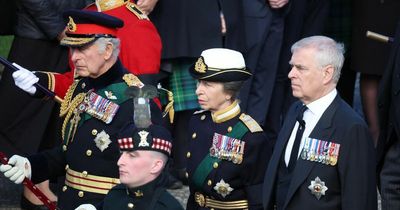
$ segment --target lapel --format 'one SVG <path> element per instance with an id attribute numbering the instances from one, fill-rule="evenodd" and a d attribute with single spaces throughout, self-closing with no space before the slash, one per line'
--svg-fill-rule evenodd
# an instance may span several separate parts
<path id="1" fill-rule="evenodd" d="M 318 122 L 313 130 L 310 135 L 310 137 L 322 140 L 327 140 L 329 141 L 332 137 L 332 133 L 334 133 L 335 128 L 333 124 L 333 118 L 336 111 L 339 105 L 340 105 L 341 99 L 338 94 L 333 101 L 325 111 Z M 320 164 L 315 162 L 299 159 L 293 172 L 292 180 L 289 187 L 285 204 L 283 209 L 285 209 L 296 191 L 301 185 L 308 176 L 315 164 Z"/>
<path id="2" fill-rule="evenodd" d="M 278 168 L 281 160 L 282 154 L 285 150 L 287 142 L 291 134 L 293 128 L 296 122 L 296 118 L 298 110 L 302 107 L 302 103 L 298 100 L 289 111 L 277 139 L 276 145 L 274 147 L 273 154 L 269 163 L 267 171 L 265 175 L 263 188 L 264 190 L 263 194 L 266 199 L 270 199 L 273 197 L 272 195 L 275 184 Z M 268 205 L 272 200 L 265 200 L 264 205 Z"/>

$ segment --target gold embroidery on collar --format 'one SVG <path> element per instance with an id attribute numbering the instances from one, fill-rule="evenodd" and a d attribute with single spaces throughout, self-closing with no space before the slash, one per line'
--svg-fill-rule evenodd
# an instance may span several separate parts
<path id="1" fill-rule="evenodd" d="M 224 109 L 211 114 L 212 116 L 213 121 L 216 123 L 221 123 L 229 120 L 233 118 L 238 115 L 241 111 L 240 107 L 237 100 L 236 99 L 233 103 L 226 108 Z"/>

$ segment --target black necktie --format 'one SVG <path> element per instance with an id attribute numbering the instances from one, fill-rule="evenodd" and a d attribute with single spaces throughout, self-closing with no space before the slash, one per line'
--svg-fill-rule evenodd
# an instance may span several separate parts
<path id="1" fill-rule="evenodd" d="M 288 167 L 289 172 L 292 172 L 295 167 L 297 160 L 299 148 L 302 136 L 304 132 L 305 128 L 305 122 L 303 119 L 303 115 L 306 110 L 307 110 L 307 106 L 306 105 L 302 105 L 304 106 L 300 109 L 296 118 L 299 124 L 296 134 L 294 143 L 292 148 L 290 157 Z"/>

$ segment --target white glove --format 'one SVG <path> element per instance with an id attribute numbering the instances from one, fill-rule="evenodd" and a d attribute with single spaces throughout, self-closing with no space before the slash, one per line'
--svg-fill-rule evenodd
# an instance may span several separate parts
<path id="1" fill-rule="evenodd" d="M 14 155 L 9 159 L 8 164 L 2 165 L 0 165 L 0 171 L 5 174 L 3 175 L 8 178 L 15 183 L 18 184 L 22 183 L 25 177 L 30 178 L 31 176 L 31 166 L 29 160 L 26 158 L 18 155 Z"/>
<path id="2" fill-rule="evenodd" d="M 35 94 L 36 90 L 36 86 L 32 86 L 39 81 L 39 79 L 35 74 L 28 70 L 15 63 L 11 64 L 20 70 L 15 71 L 12 75 L 14 79 L 15 85 L 19 87 L 19 88 L 32 95 Z"/>
<path id="3" fill-rule="evenodd" d="M 81 205 L 74 210 L 96 210 L 95 206 L 94 206 L 91 204 L 83 204 Z"/>

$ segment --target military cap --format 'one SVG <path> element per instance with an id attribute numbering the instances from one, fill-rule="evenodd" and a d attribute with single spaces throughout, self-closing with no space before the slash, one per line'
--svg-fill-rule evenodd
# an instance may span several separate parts
<path id="1" fill-rule="evenodd" d="M 197 61 L 193 64 L 189 70 L 191 74 L 195 79 L 211 81 L 220 82 L 243 81 L 247 79 L 252 75 L 249 71 L 245 64 L 243 56 L 240 52 L 234 50 L 222 48 L 211 48 L 203 51 Z"/>
<path id="2" fill-rule="evenodd" d="M 128 151 L 147 150 L 160 152 L 166 154 L 168 157 L 171 153 L 172 145 L 172 138 L 170 132 L 165 128 L 159 125 L 152 124 L 146 128 L 137 128 L 133 122 L 125 126 L 119 133 L 118 142 L 120 151 Z"/>
<path id="3" fill-rule="evenodd" d="M 123 25 L 123 21 L 120 19 L 100 12 L 84 10 L 68 10 L 62 15 L 68 20 L 66 32 L 66 37 L 61 40 L 61 45 L 75 47 L 79 47 L 90 43 L 101 37 L 111 38 L 115 38 L 117 33 L 117 28 L 121 28 Z"/>

